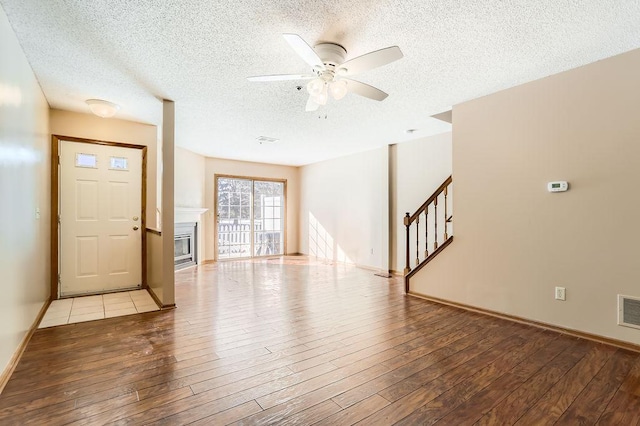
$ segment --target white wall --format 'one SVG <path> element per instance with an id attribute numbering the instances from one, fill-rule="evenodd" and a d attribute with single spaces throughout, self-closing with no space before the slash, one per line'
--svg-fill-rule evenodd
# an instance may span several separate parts
<path id="1" fill-rule="evenodd" d="M 4 11 L 0 8 L 0 269 L 2 273 L 0 284 L 0 372 L 6 372 L 9 363 L 49 296 L 50 252 L 49 246 L 50 236 L 50 143 L 48 113 L 48 104 L 11 28 Z M 40 212 L 39 218 L 35 217 L 37 208 Z"/>
<path id="2" fill-rule="evenodd" d="M 389 165 L 388 146 L 382 148 L 301 167 L 300 174 L 301 199 L 300 204 L 300 252 L 309 255 L 388 271 L 389 257 L 389 210 L 388 175 Z"/>
<path id="3" fill-rule="evenodd" d="M 298 240 L 299 214 L 299 198 L 300 194 L 299 181 L 299 169 L 296 167 L 212 158 L 205 158 L 205 206 L 208 210 L 205 215 L 205 260 L 211 260 L 215 259 L 214 240 L 214 231 L 216 224 L 214 216 L 214 204 L 215 174 L 230 175 L 244 177 L 276 179 L 287 179 L 286 209 L 286 254 L 294 254 L 299 252 Z"/>
<path id="4" fill-rule="evenodd" d="M 598 335 L 640 344 L 640 330 L 617 326 L 617 294 L 640 297 L 640 264 L 638 257 L 640 234 L 640 198 L 637 191 L 640 178 L 640 121 L 638 117 L 640 93 L 640 49 L 465 103 L 454 107 L 453 162 L 455 241 L 412 279 L 411 289 L 423 294 Z M 571 186 L 568 192 L 551 194 L 546 191 L 547 181 L 568 180 Z M 566 287 L 567 301 L 554 301 L 554 286 Z"/>
<path id="5" fill-rule="evenodd" d="M 203 208 L 205 203 L 205 157 L 182 148 L 176 146 L 175 151 L 175 162 L 174 167 L 175 177 L 174 202 L 176 207 Z"/>
<path id="6" fill-rule="evenodd" d="M 196 208 L 200 209 L 205 208 L 205 172 L 206 158 L 203 156 L 179 147 L 175 147 L 174 167 L 175 177 L 174 202 L 175 204 L 175 223 L 190 222 L 197 222 L 197 252 L 198 262 L 201 263 L 206 257 L 202 255 L 205 251 L 205 237 L 209 231 L 206 227 L 206 212 L 204 215 L 192 210 Z"/>
<path id="7" fill-rule="evenodd" d="M 406 212 L 413 214 L 426 200 L 452 173 L 452 137 L 450 132 L 428 137 L 391 146 L 392 152 L 390 158 L 390 189 L 391 251 L 392 255 L 391 266 L 392 271 L 402 273 L 405 267 L 406 239 L 406 229 L 402 221 Z M 411 259 L 416 257 L 411 251 Z"/>

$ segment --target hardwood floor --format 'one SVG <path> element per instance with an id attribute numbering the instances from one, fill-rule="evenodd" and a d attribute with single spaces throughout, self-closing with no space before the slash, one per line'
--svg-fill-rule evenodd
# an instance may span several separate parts
<path id="1" fill-rule="evenodd" d="M 97 424 L 260 424 L 383 425 L 603 424 L 640 425 L 640 354 L 405 296 L 402 280 L 377 277 L 372 272 L 351 267 L 328 265 L 297 256 L 283 259 L 230 262 L 208 265 L 176 273 L 176 309 L 37 330 L 0 398 L 0 424 L 92 425 Z"/>

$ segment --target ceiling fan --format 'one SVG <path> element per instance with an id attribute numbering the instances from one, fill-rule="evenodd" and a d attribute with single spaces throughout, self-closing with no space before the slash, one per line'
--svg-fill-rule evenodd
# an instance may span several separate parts
<path id="1" fill-rule="evenodd" d="M 348 77 L 385 65 L 402 58 L 403 54 L 398 46 L 393 46 L 371 52 L 349 60 L 345 62 L 346 49 L 339 44 L 327 42 L 319 43 L 313 48 L 308 44 L 297 34 L 283 34 L 285 39 L 299 56 L 313 68 L 310 74 L 288 74 L 268 75 L 248 77 L 249 81 L 261 82 L 291 80 L 312 80 L 306 85 L 309 96 L 306 106 L 306 111 L 315 111 L 322 105 L 326 105 L 329 93 L 337 100 L 341 99 L 349 92 L 374 100 L 382 101 L 389 95 L 379 89 Z"/>

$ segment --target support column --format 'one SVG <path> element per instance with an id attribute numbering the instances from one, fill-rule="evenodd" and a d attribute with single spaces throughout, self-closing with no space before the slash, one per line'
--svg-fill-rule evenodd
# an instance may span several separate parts
<path id="1" fill-rule="evenodd" d="M 174 260 L 174 163 L 175 141 L 175 105 L 173 101 L 163 100 L 162 146 L 162 248 L 162 294 L 157 296 L 160 297 L 163 307 L 168 307 L 175 306 L 175 283 Z"/>

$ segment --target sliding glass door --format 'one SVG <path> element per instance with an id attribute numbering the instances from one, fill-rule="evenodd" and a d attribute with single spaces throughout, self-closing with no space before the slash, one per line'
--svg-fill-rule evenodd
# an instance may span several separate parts
<path id="1" fill-rule="evenodd" d="M 285 181 L 273 181 L 223 176 L 216 176 L 217 236 L 217 247 L 218 259 L 225 259 L 277 255 L 284 255 L 285 205 Z"/>
<path id="2" fill-rule="evenodd" d="M 217 204 L 218 258 L 238 258 L 251 256 L 251 208 L 252 180 L 218 177 L 217 182 Z"/>

